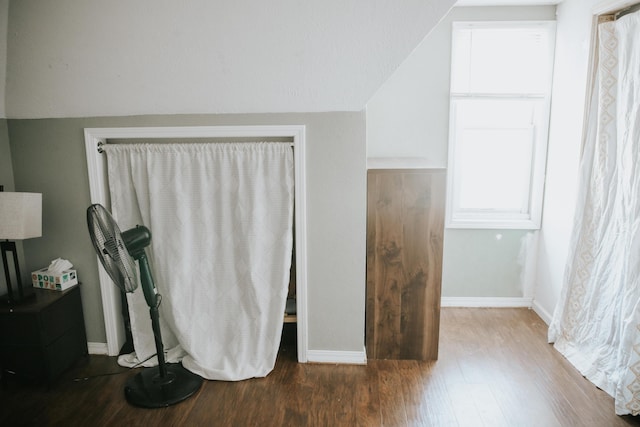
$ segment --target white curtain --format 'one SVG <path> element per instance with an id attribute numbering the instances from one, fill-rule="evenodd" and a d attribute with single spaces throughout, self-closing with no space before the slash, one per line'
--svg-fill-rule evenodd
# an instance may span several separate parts
<path id="1" fill-rule="evenodd" d="M 549 330 L 549 341 L 590 380 L 614 397 L 616 414 L 640 414 L 640 13 L 634 13 L 599 25 L 597 72 L 581 166 L 580 188 L 571 249 L 566 272 L 564 287 Z"/>
<path id="2" fill-rule="evenodd" d="M 152 244 L 147 250 L 157 288 L 162 297 L 160 308 L 161 326 L 168 362 L 182 361 L 185 367 L 207 379 L 234 380 L 265 376 L 273 369 L 279 346 L 288 287 L 293 241 L 293 153 L 289 143 L 200 143 L 196 144 L 106 144 L 112 214 L 123 231 L 138 224 L 146 225 L 152 233 Z M 122 358 L 121 364 L 136 363 L 156 354 L 148 309 L 139 287 L 134 294 L 128 294 L 135 354 Z"/>

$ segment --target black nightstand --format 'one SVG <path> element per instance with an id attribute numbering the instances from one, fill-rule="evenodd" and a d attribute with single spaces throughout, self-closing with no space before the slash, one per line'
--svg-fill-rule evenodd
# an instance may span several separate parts
<path id="1" fill-rule="evenodd" d="M 34 289 L 36 296 L 14 307 L 0 306 L 0 367 L 3 382 L 11 375 L 39 382 L 46 381 L 48 385 L 80 358 L 88 354 L 80 291 L 81 286 L 77 285 L 64 291 L 57 291 L 41 289 Z"/>

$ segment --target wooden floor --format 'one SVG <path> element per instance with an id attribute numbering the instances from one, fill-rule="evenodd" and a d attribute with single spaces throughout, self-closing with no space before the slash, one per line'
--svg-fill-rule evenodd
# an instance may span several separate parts
<path id="1" fill-rule="evenodd" d="M 295 363 L 295 347 L 283 345 L 275 369 L 267 378 L 233 382 L 206 381 L 198 393 L 187 401 L 167 408 L 149 410 L 132 407 L 124 400 L 123 389 L 126 379 L 134 373 L 117 366 L 113 358 L 93 355 L 69 371 L 49 389 L 10 381 L 0 393 L 0 426 L 69 426 L 270 426 L 604 426 L 640 425 L 640 420 L 633 417 L 619 417 L 614 414 L 614 400 L 581 377 L 546 341 L 546 325 L 529 309 L 467 309 L 443 308 L 442 313 L 439 360 L 432 362 L 370 360 L 367 366 L 302 364 Z M 101 376 L 78 381 L 73 379 L 109 372 L 123 372 L 115 375 Z"/>

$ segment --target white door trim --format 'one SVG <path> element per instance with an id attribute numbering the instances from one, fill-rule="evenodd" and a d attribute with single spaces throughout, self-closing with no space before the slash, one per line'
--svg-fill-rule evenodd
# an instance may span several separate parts
<path id="1" fill-rule="evenodd" d="M 296 280 L 297 322 L 297 353 L 299 362 L 307 362 L 308 342 L 307 303 L 307 254 L 305 130 L 305 125 L 268 125 L 266 126 L 221 126 L 153 127 L 99 128 L 88 128 L 84 130 L 91 203 L 98 203 L 110 206 L 105 156 L 100 155 L 99 146 L 109 139 L 124 138 L 128 139 L 147 138 L 183 138 L 284 137 L 293 139 L 295 176 L 295 218 Z M 120 292 L 100 265 L 99 276 L 104 315 L 108 355 L 117 355 L 125 339 L 120 313 Z"/>

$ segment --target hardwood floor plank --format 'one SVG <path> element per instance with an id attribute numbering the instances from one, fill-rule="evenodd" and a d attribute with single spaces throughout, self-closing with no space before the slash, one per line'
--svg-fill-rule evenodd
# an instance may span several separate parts
<path id="1" fill-rule="evenodd" d="M 470 392 L 470 388 L 468 384 L 464 382 L 452 381 L 446 381 L 446 389 L 451 401 L 454 415 L 455 415 L 457 421 L 457 425 L 462 426 L 476 426 L 481 427 L 486 426 L 481 418 L 479 410 Z"/>
<path id="2" fill-rule="evenodd" d="M 490 384 L 491 383 L 472 383 L 468 385 L 470 398 L 475 402 L 475 405 L 479 412 L 480 418 L 486 426 L 507 425 L 507 419 L 506 419 Z"/>
<path id="3" fill-rule="evenodd" d="M 429 418 L 427 408 L 427 403 L 424 399 L 424 393 L 427 383 L 425 379 L 428 375 L 428 369 L 423 366 L 419 366 L 418 361 L 407 361 L 398 365 L 398 374 L 401 384 L 401 391 L 405 407 L 405 412 L 408 425 L 425 425 L 429 424 Z"/>
<path id="4" fill-rule="evenodd" d="M 75 366 L 50 388 L 11 380 L 0 390 L 0 426 L 64 426 L 89 425 L 93 427 L 126 425 L 245 426 L 434 426 L 549 427 L 560 426 L 611 427 L 640 425 L 639 418 L 615 416 L 612 398 L 582 377 L 546 340 L 546 326 L 532 311 L 525 309 L 468 309 L 446 308 L 442 310 L 439 361 L 391 360 L 370 360 L 367 366 L 297 364 L 295 348 L 282 346 L 274 371 L 266 377 L 236 382 L 206 381 L 195 396 L 174 406 L 158 409 L 143 409 L 130 406 L 124 398 L 124 382 L 136 372 L 117 366 L 115 358 L 103 356 L 90 356 Z M 122 372 L 116 375 L 93 376 L 110 372 Z"/>
<path id="5" fill-rule="evenodd" d="M 378 363 L 378 377 L 380 398 L 382 426 L 401 426 L 408 425 L 404 397 L 400 392 L 402 385 L 400 376 L 397 367 L 401 361 L 391 360 L 382 363 Z"/>
<path id="6" fill-rule="evenodd" d="M 355 391 L 355 400 L 356 422 L 356 426 L 377 426 L 382 425 L 382 420 L 380 396 L 380 392 L 376 367 L 377 361 L 369 361 L 369 366 L 358 375 L 357 385 Z"/>
<path id="7" fill-rule="evenodd" d="M 422 367 L 423 374 L 419 379 L 420 384 L 424 386 L 423 391 L 422 400 L 426 406 L 426 425 L 435 426 L 458 426 L 457 418 L 451 397 L 448 390 L 445 379 L 449 370 L 442 360 L 436 363 L 430 362 L 420 362 L 421 365 L 429 363 L 428 372 Z"/>

